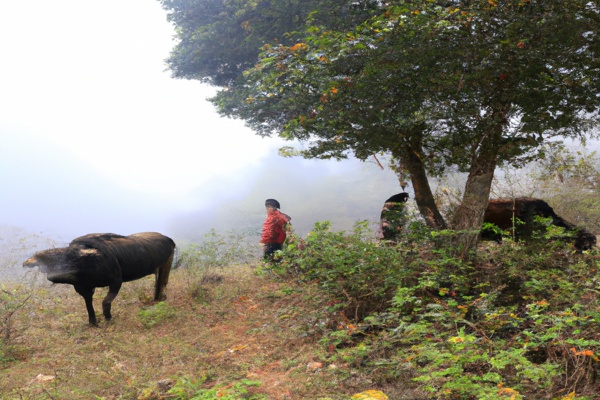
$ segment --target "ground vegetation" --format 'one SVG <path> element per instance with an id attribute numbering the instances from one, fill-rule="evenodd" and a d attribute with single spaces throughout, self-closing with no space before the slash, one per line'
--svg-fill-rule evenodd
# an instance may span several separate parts
<path id="1" fill-rule="evenodd" d="M 80 299 L 70 288 L 30 282 L 3 287 L 0 298 L 3 335 L 0 345 L 0 395 L 8 399 L 102 398 L 109 399 L 349 399 L 360 393 L 392 399 L 569 399 L 592 400 L 600 388 L 600 336 L 599 256 L 596 250 L 577 253 L 569 243 L 548 239 L 557 233 L 540 230 L 529 242 L 481 243 L 466 259 L 446 250 L 444 234 L 415 221 L 399 244 L 373 239 L 371 223 L 360 222 L 352 232 L 334 232 L 327 221 L 318 223 L 306 237 L 291 236 L 275 264 L 237 264 L 234 257 L 248 257 L 251 252 L 226 253 L 214 248 L 225 243 L 213 231 L 207 241 L 186 249 L 180 257 L 185 261 L 172 273 L 165 302 L 153 302 L 150 277 L 124 286 L 113 321 L 94 328 L 87 327 Z"/>

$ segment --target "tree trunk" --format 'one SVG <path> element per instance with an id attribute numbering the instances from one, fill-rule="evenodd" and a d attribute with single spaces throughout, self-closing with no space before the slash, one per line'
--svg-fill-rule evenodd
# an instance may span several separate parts
<path id="1" fill-rule="evenodd" d="M 404 160 L 406 161 L 405 165 L 410 175 L 415 195 L 415 199 L 420 213 L 424 219 L 428 227 L 439 230 L 448 228 L 446 223 L 438 209 L 425 171 L 425 167 L 420 154 L 415 150 L 407 149 Z"/>
<path id="2" fill-rule="evenodd" d="M 501 144 L 502 134 L 507 121 L 507 107 L 498 107 L 490 117 L 488 126 L 474 152 L 470 170 L 465 187 L 463 199 L 456 211 L 453 222 L 452 227 L 458 234 L 456 243 L 461 249 L 463 255 L 476 245 L 489 199 L 493 177 Z"/>
<path id="3" fill-rule="evenodd" d="M 447 225 L 436 204 L 429 182 L 423 160 L 421 142 L 423 137 L 419 132 L 404 136 L 400 133 L 400 144 L 397 152 L 393 152 L 392 156 L 400 161 L 401 167 L 409 173 L 415 194 L 415 200 L 420 213 L 424 219 L 428 227 L 437 230 L 446 229 Z M 406 137 L 411 139 L 407 140 L 402 139 Z"/>

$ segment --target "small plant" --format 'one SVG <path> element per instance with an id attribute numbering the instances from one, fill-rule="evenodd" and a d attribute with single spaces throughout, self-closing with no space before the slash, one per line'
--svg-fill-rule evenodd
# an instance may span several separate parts
<path id="1" fill-rule="evenodd" d="M 0 364 L 10 361 L 12 358 L 11 354 L 13 348 L 12 343 L 22 332 L 14 325 L 17 318 L 17 313 L 24 309 L 30 301 L 31 294 L 24 291 L 22 287 L 17 287 L 11 290 L 0 287 Z"/>
<path id="2" fill-rule="evenodd" d="M 488 222 L 484 222 L 482 226 L 480 234 L 483 239 L 493 240 L 497 242 L 501 242 L 504 233 L 503 230 L 496 225 Z"/>
<path id="3" fill-rule="evenodd" d="M 173 387 L 167 392 L 174 397 L 168 397 L 178 400 L 236 400 L 240 399 L 257 400 L 263 400 L 268 398 L 261 394 L 251 394 L 247 388 L 260 386 L 260 382 L 245 379 L 225 385 L 217 385 L 210 388 L 201 387 L 205 384 L 205 379 L 196 380 L 192 380 L 188 378 L 180 378 Z"/>
<path id="4" fill-rule="evenodd" d="M 139 311 L 139 316 L 144 327 L 148 329 L 158 324 L 166 321 L 171 319 L 175 317 L 177 312 L 176 309 L 165 302 L 159 302 L 150 307 L 144 308 Z"/>

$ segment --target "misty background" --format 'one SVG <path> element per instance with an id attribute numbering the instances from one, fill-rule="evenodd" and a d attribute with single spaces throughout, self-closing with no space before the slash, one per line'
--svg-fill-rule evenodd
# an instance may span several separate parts
<path id="1" fill-rule="evenodd" d="M 392 170 L 381 170 L 375 162 L 309 160 L 279 157 L 278 148 L 289 143 L 276 138 L 260 138 L 238 121 L 220 118 L 207 100 L 216 90 L 198 82 L 171 79 L 164 62 L 173 46 L 173 30 L 158 2 L 143 0 L 85 2 L 77 0 L 29 1 L 0 0 L 0 164 L 0 284 L 5 271 L 20 265 L 33 251 L 65 245 L 75 237 L 94 232 L 112 232 L 125 235 L 143 231 L 157 231 L 172 237 L 179 245 L 199 241 L 212 227 L 218 231 L 239 230 L 258 235 L 265 217 L 264 199 L 278 198 L 298 234 L 304 237 L 316 221 L 330 220 L 334 229 L 349 230 L 357 219 L 377 222 L 384 200 L 402 190 Z"/>

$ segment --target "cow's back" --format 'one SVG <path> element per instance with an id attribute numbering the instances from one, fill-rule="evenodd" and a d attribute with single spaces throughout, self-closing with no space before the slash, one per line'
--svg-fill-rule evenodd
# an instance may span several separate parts
<path id="1" fill-rule="evenodd" d="M 114 263 L 116 268 L 120 270 L 123 282 L 139 279 L 150 274 L 155 273 L 158 267 L 169 261 L 174 251 L 175 245 L 174 241 L 168 237 L 159 233 L 153 232 L 144 232 L 126 236 L 109 233 L 91 234 L 80 237 L 74 240 L 71 244 L 96 249 L 102 253 L 107 263 Z"/>
<path id="2" fill-rule="evenodd" d="M 123 282 L 139 279 L 150 274 L 155 273 L 158 268 L 165 263 L 170 261 L 174 251 L 175 245 L 174 241 L 168 237 L 159 233 L 153 232 L 145 232 L 131 235 L 111 242 L 107 249 L 118 260 L 122 270 Z"/>

